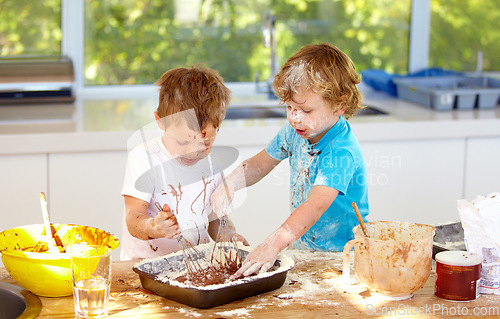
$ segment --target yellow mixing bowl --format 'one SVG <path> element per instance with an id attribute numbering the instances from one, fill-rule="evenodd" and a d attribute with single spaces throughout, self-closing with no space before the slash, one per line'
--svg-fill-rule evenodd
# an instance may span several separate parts
<path id="1" fill-rule="evenodd" d="M 13 279 L 21 286 L 37 295 L 47 297 L 58 297 L 72 295 L 72 289 L 69 253 L 32 252 L 35 246 L 45 241 L 45 229 L 43 224 L 36 224 L 9 229 L 0 233 L 0 249 L 3 264 Z M 67 224 L 52 224 L 63 245 L 67 246 L 73 243 L 84 242 L 93 245 L 105 245 L 113 250 L 119 246 L 119 239 L 110 233 L 93 227 Z"/>

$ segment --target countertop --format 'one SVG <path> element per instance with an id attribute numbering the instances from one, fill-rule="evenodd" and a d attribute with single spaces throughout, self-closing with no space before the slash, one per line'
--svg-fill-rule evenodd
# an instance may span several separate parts
<path id="1" fill-rule="evenodd" d="M 129 97 L 125 96 L 119 99 L 93 98 L 80 98 L 71 104 L 22 105 L 0 105 L 0 154 L 25 154 L 59 152 L 102 151 L 116 151 L 127 150 L 127 143 L 133 132 L 144 127 L 154 128 L 153 115 L 157 102 L 155 97 Z M 480 110 L 467 110 L 435 111 L 420 105 L 414 104 L 365 87 L 363 91 L 366 105 L 373 106 L 388 113 L 388 115 L 356 116 L 349 120 L 356 135 L 360 141 L 378 141 L 500 136 L 500 107 Z M 224 120 L 216 141 L 216 145 L 239 146 L 265 145 L 287 120 L 283 118 L 257 119 Z M 232 107 L 265 106 L 279 106 L 277 101 L 248 101 L 233 99 Z"/>
<path id="2" fill-rule="evenodd" d="M 295 267 L 289 271 L 284 285 L 277 290 L 209 309 L 198 309 L 189 307 L 158 296 L 142 288 L 138 275 L 132 271 L 133 261 L 114 262 L 112 268 L 113 280 L 111 288 L 109 318 L 270 318 L 327 318 L 398 317 L 424 318 L 447 317 L 470 317 L 475 313 L 486 314 L 485 318 L 492 314 L 500 315 L 499 296 L 481 295 L 476 301 L 456 303 L 440 299 L 433 294 L 436 277 L 434 269 L 423 288 L 417 291 L 411 299 L 399 301 L 388 301 L 371 293 L 361 284 L 348 285 L 343 281 L 339 270 L 342 266 L 341 253 L 335 252 L 323 252 L 287 251 L 295 259 Z M 73 300 L 70 296 L 61 298 L 50 298 L 40 297 L 43 306 L 39 318 L 73 318 Z M 0 268 L 0 281 L 15 283 L 4 268 Z"/>

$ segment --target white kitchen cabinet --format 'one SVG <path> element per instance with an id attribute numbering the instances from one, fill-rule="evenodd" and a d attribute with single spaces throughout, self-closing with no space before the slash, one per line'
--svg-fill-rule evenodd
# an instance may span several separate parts
<path id="1" fill-rule="evenodd" d="M 484 196 L 492 192 L 500 192 L 500 137 L 482 137 L 480 138 L 467 138 L 467 145 L 465 183 L 465 199 L 469 201 L 473 200 L 476 196 L 480 195 Z"/>
<path id="2" fill-rule="evenodd" d="M 43 223 L 40 202 L 40 192 L 48 193 L 47 184 L 47 154 L 29 154 L 27 155 L 4 155 L 0 156 L 0 174 L 1 178 L 0 189 L 1 216 L 0 231 L 23 225 Z"/>
<path id="3" fill-rule="evenodd" d="M 444 223 L 459 220 L 456 204 L 457 200 L 462 198 L 463 192 L 465 145 L 464 139 L 437 139 L 435 140 L 410 140 L 379 142 L 365 142 L 361 144 L 363 150 L 368 171 L 370 214 L 367 218 L 371 221 L 383 220 L 404 221 L 432 224 Z"/>
<path id="4" fill-rule="evenodd" d="M 122 216 L 124 207 L 123 199 L 120 194 L 124 175 L 127 151 L 111 152 L 60 153 L 50 154 L 49 166 L 50 209 L 52 221 L 56 223 L 68 223 L 92 226 L 114 233 L 117 237 L 121 237 Z M 114 259 L 119 255 L 119 248 L 113 253 Z"/>

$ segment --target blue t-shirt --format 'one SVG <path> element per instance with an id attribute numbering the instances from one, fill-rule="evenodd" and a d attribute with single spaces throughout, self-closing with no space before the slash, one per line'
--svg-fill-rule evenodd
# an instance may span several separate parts
<path id="1" fill-rule="evenodd" d="M 330 251 L 342 251 L 346 242 L 354 237 L 352 229 L 358 222 L 351 203 L 355 201 L 365 221 L 369 210 L 366 166 L 359 143 L 351 130 L 349 123 L 341 116 L 335 125 L 327 131 L 318 143 L 312 144 L 306 139 L 301 138 L 288 123 L 283 126 L 266 148 L 266 152 L 272 157 L 278 160 L 289 159 L 290 169 L 290 178 L 291 210 L 293 211 L 306 200 L 313 186 L 319 185 L 331 187 L 339 191 L 339 194 L 323 215 L 295 244 L 297 248 Z"/>

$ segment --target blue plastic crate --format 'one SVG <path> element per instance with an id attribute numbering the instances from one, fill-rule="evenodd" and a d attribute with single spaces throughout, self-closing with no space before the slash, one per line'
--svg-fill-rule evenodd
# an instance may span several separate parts
<path id="1" fill-rule="evenodd" d="M 382 70 L 374 69 L 368 69 L 361 72 L 362 80 L 364 83 L 368 85 L 374 89 L 379 91 L 383 91 L 393 96 L 397 96 L 397 89 L 395 84 L 392 79 L 400 76 L 395 74 L 390 74 Z"/>
<path id="2" fill-rule="evenodd" d="M 432 77 L 455 76 L 459 76 L 463 73 L 450 70 L 447 70 L 439 68 L 429 68 L 416 72 L 410 73 L 405 75 L 397 74 L 392 74 L 380 69 L 367 69 L 360 72 L 362 77 L 362 81 L 369 86 L 376 90 L 385 92 L 393 96 L 397 96 L 398 94 L 396 83 L 395 84 L 394 79 L 404 78 L 421 77 Z"/>

